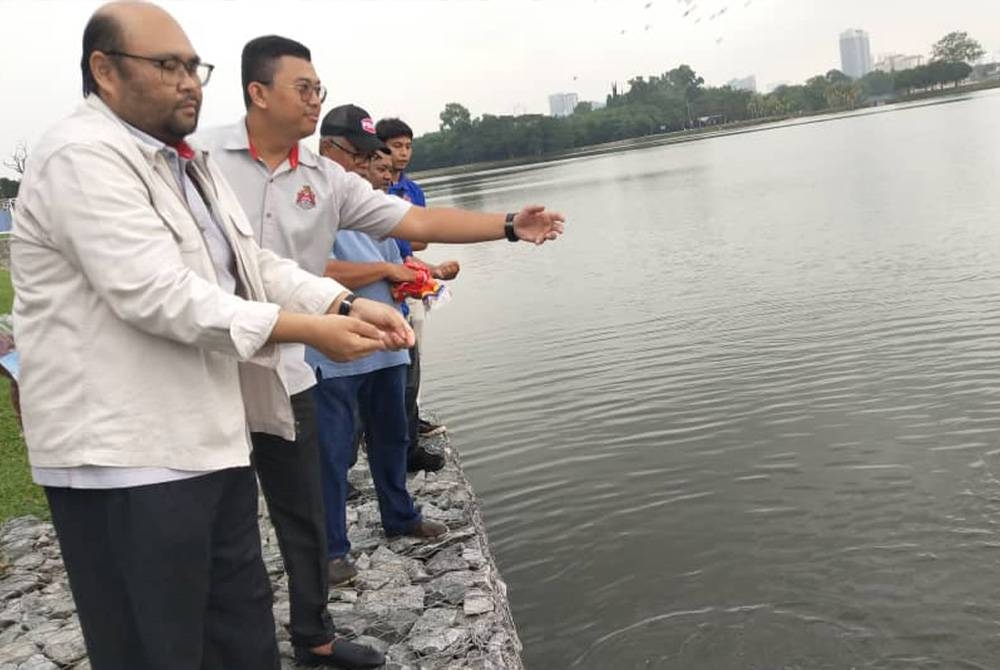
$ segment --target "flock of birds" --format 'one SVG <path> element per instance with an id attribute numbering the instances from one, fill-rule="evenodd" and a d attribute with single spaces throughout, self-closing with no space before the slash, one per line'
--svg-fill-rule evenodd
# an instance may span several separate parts
<path id="1" fill-rule="evenodd" d="M 725 16 L 729 10 L 729 5 L 713 6 L 705 0 L 676 0 L 680 10 L 681 18 L 689 21 L 694 25 L 701 24 L 703 20 L 707 22 L 715 22 Z M 649 32 L 653 25 L 651 16 L 653 12 L 654 1 L 650 0 L 643 3 L 642 9 L 646 16 L 642 32 Z M 715 39 L 716 44 L 721 44 L 724 38 L 720 33 Z M 754 0 L 744 0 L 743 7 L 749 7 Z M 620 35 L 624 36 L 628 34 L 628 28 L 621 28 Z"/>

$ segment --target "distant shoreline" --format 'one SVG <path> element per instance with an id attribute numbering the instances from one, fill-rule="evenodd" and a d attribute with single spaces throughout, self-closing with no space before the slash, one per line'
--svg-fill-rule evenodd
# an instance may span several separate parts
<path id="1" fill-rule="evenodd" d="M 438 168 L 412 173 L 412 177 L 426 185 L 457 176 L 494 170 L 501 171 L 516 169 L 524 166 L 556 162 L 629 150 L 684 143 L 716 138 L 826 122 L 871 115 L 914 109 L 968 99 L 972 93 L 1000 88 L 1000 80 L 949 89 L 927 91 L 906 97 L 889 103 L 870 105 L 853 109 L 828 110 L 816 113 L 770 117 L 739 122 L 718 126 L 650 135 L 583 147 L 536 157 L 525 157 L 500 161 L 483 162 L 445 168 Z"/>

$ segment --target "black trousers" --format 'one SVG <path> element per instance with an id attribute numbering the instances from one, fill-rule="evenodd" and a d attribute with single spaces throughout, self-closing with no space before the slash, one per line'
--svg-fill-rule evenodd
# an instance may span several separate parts
<path id="1" fill-rule="evenodd" d="M 412 457 L 419 445 L 419 409 L 417 399 L 420 386 L 420 380 L 421 374 L 419 349 L 417 344 L 409 350 L 411 362 L 407 369 L 405 393 L 405 405 L 409 431 L 408 460 Z"/>
<path id="2" fill-rule="evenodd" d="M 291 397 L 296 424 L 296 440 L 291 442 L 270 434 L 256 433 L 251 434 L 253 449 L 252 458 L 275 530 L 288 579 L 290 602 L 290 629 L 292 645 L 300 647 L 317 647 L 332 640 L 334 629 L 327 607 L 329 587 L 324 506 L 321 482 L 321 469 L 317 435 L 316 412 L 312 390 Z"/>
<path id="3" fill-rule="evenodd" d="M 272 610 L 272 593 L 260 552 L 256 484 L 251 468 L 234 468 L 174 482 L 126 488 L 92 490 L 46 487 L 46 492 L 93 670 L 276 670 L 280 667 Z"/>

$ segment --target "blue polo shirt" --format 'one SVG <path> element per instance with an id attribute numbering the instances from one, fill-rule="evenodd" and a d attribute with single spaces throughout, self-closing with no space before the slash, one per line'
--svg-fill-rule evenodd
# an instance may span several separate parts
<path id="1" fill-rule="evenodd" d="M 401 172 L 398 181 L 392 184 L 388 190 L 389 194 L 398 196 L 404 200 L 418 206 L 425 207 L 426 203 L 425 195 L 421 188 L 403 172 Z M 399 248 L 401 256 L 405 259 L 413 255 L 412 247 L 409 241 L 405 240 L 396 239 L 396 243 Z"/>
<path id="2" fill-rule="evenodd" d="M 306 361 L 314 371 L 318 370 L 323 378 L 342 377 L 364 374 L 378 370 L 399 365 L 408 365 L 410 361 L 408 351 L 379 351 L 357 360 L 344 363 L 331 361 L 311 347 L 306 347 Z M 349 230 L 339 230 L 336 236 L 332 257 L 340 260 L 356 262 L 385 262 L 398 263 L 402 262 L 397 246 L 391 238 L 380 242 L 365 233 Z M 400 305 L 392 300 L 390 283 L 384 280 L 380 280 L 353 290 L 357 296 L 379 301 L 393 306 L 399 309 Z"/>

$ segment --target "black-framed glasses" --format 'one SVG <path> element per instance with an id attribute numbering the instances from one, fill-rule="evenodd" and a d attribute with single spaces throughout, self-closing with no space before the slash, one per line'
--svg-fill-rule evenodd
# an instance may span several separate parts
<path id="1" fill-rule="evenodd" d="M 202 62 L 197 58 L 186 62 L 176 57 L 159 58 L 134 54 L 118 51 L 107 51 L 108 55 L 120 57 L 125 57 L 154 63 L 160 72 L 163 83 L 174 85 L 179 84 L 185 73 L 198 81 L 202 87 L 207 85 L 214 69 L 214 65 Z"/>
<path id="2" fill-rule="evenodd" d="M 295 82 L 297 83 L 285 85 L 287 87 L 296 89 L 299 94 L 302 101 L 308 103 L 314 94 L 317 97 L 320 104 L 324 102 L 327 96 L 327 89 L 322 84 L 313 84 L 306 82 Z"/>
<path id="3" fill-rule="evenodd" d="M 333 139 L 329 139 L 330 143 L 353 158 L 355 162 L 369 161 L 375 157 L 376 151 L 367 152 L 355 151 L 343 146 Z"/>

